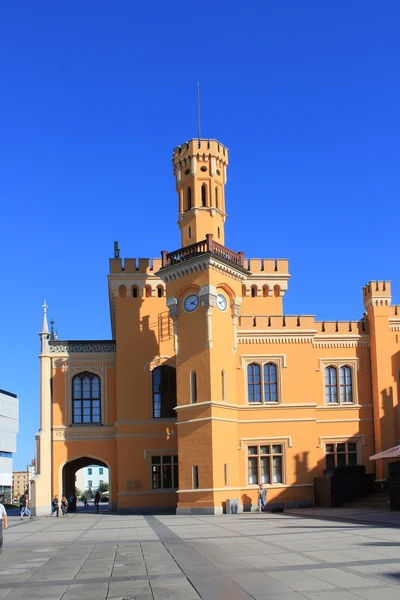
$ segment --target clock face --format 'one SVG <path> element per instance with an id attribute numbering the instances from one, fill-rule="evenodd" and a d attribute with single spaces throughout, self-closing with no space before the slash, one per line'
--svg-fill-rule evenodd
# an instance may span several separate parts
<path id="1" fill-rule="evenodd" d="M 227 307 L 227 301 L 224 295 L 218 293 L 216 301 L 217 306 L 221 311 L 225 311 Z"/>
<path id="2" fill-rule="evenodd" d="M 197 309 L 197 308 L 199 304 L 199 298 L 196 294 L 192 294 L 188 296 L 187 296 L 185 300 L 184 301 L 184 309 L 188 312 L 192 312 Z"/>

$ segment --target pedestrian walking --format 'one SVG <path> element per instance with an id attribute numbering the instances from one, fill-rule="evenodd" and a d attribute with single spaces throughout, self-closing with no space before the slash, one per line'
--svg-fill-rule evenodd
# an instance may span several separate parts
<path id="1" fill-rule="evenodd" d="M 87 508 L 88 504 L 87 498 L 88 497 L 84 496 L 84 501 L 83 499 L 84 505 L 84 507 Z"/>
<path id="2" fill-rule="evenodd" d="M 100 493 L 98 490 L 95 495 L 94 503 L 97 513 L 99 510 L 99 504 L 101 497 Z"/>
<path id="3" fill-rule="evenodd" d="M 62 515 L 63 517 L 68 515 L 68 502 L 65 496 L 63 496 L 61 500 L 61 507 Z"/>
<path id="4" fill-rule="evenodd" d="M 28 516 L 31 521 L 33 519 L 29 506 L 29 498 L 25 495 L 21 497 L 20 502 L 20 520 L 24 520 L 23 519 L 24 516 Z"/>
<path id="5" fill-rule="evenodd" d="M 2 552 L 3 544 L 3 529 L 7 529 L 8 527 L 8 519 L 7 515 L 6 510 L 3 504 L 0 503 L 0 553 Z"/>
<path id="6" fill-rule="evenodd" d="M 261 512 L 266 506 L 267 492 L 266 490 L 260 482 L 259 486 L 258 495 L 258 511 Z"/>
<path id="7" fill-rule="evenodd" d="M 51 514 L 56 513 L 57 518 L 59 515 L 59 502 L 58 495 L 55 495 L 53 499 L 52 505 L 52 509 Z"/>

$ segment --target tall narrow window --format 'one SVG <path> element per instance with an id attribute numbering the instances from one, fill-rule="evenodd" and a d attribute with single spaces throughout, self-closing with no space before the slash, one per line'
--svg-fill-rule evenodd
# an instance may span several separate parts
<path id="1" fill-rule="evenodd" d="M 264 380 L 264 402 L 278 402 L 277 391 L 277 372 L 276 365 L 272 363 L 264 364 L 263 372 Z"/>
<path id="2" fill-rule="evenodd" d="M 187 191 L 187 210 L 190 210 L 192 207 L 192 190 L 190 186 L 188 186 Z"/>
<path id="3" fill-rule="evenodd" d="M 163 288 L 162 286 L 158 286 L 157 289 L 157 295 L 159 298 L 163 297 L 164 293 L 163 295 Z"/>
<path id="4" fill-rule="evenodd" d="M 325 398 L 327 403 L 337 403 L 338 400 L 337 395 L 337 376 L 336 367 L 330 366 L 325 369 Z"/>
<path id="5" fill-rule="evenodd" d="M 224 464 L 224 483 L 225 487 L 229 487 L 229 464 Z"/>
<path id="6" fill-rule="evenodd" d="M 193 489 L 198 489 L 199 487 L 199 467 L 197 466 L 192 466 L 192 481 Z"/>
<path id="7" fill-rule="evenodd" d="M 207 205 L 207 189 L 205 184 L 204 183 L 201 187 L 201 193 L 202 207 L 206 207 Z"/>
<path id="8" fill-rule="evenodd" d="M 86 372 L 77 375 L 72 379 L 73 405 L 73 423 L 78 424 L 84 423 L 85 424 L 99 424 L 101 421 L 101 414 L 100 409 L 101 405 L 100 382 L 100 378 L 92 373 Z"/>
<path id="9" fill-rule="evenodd" d="M 222 401 L 225 401 L 226 399 L 226 375 L 224 370 L 222 370 L 221 375 Z"/>
<path id="10" fill-rule="evenodd" d="M 188 237 L 190 240 L 191 236 L 191 228 L 189 225 L 188 230 Z"/>
<path id="11" fill-rule="evenodd" d="M 121 298 L 125 298 L 126 296 L 126 287 L 125 285 L 121 285 L 119 288 L 119 297 Z"/>
<path id="12" fill-rule="evenodd" d="M 261 402 L 261 370 L 260 365 L 254 363 L 248 364 L 248 402 Z"/>
<path id="13" fill-rule="evenodd" d="M 145 297 L 151 297 L 151 287 L 147 285 L 146 287 L 145 285 Z"/>
<path id="14" fill-rule="evenodd" d="M 348 366 L 344 366 L 339 369 L 340 391 L 340 402 L 342 403 L 353 402 L 352 395 L 352 377 L 351 368 Z"/>
<path id="15" fill-rule="evenodd" d="M 192 404 L 197 402 L 197 381 L 196 372 L 192 370 L 190 377 L 190 392 L 191 402 Z"/>
<path id="16" fill-rule="evenodd" d="M 138 296 L 138 288 L 137 286 L 133 286 L 132 289 L 132 296 L 133 298 L 137 298 Z"/>
<path id="17" fill-rule="evenodd" d="M 257 286 L 252 286 L 251 289 L 251 297 L 256 297 L 257 295 Z"/>
<path id="18" fill-rule="evenodd" d="M 215 191 L 215 205 L 218 210 L 219 207 L 219 202 L 218 193 L 218 189 L 216 186 Z"/>
<path id="19" fill-rule="evenodd" d="M 174 368 L 165 365 L 156 368 L 152 371 L 153 405 L 153 418 L 168 418 L 175 417 L 176 395 L 176 372 Z"/>

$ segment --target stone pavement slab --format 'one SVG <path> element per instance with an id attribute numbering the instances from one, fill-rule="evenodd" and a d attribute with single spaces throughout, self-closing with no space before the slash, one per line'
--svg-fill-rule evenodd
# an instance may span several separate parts
<path id="1" fill-rule="evenodd" d="M 102 600 L 198 600 L 358 600 L 392 600 L 400 598 L 400 528 L 383 523 L 350 520 L 347 512 L 346 521 L 328 520 L 306 510 L 288 514 L 252 514 L 194 517 L 166 516 L 125 516 L 109 514 L 76 514 L 64 519 L 46 517 L 29 522 L 10 517 L 10 528 L 6 530 L 4 550 L 0 557 L 0 600 L 77 600 L 83 598 Z"/>

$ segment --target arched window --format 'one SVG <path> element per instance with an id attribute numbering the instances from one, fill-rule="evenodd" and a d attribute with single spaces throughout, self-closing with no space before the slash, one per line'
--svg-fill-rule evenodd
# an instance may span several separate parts
<path id="1" fill-rule="evenodd" d="M 190 400 L 192 404 L 197 403 L 197 379 L 196 372 L 192 371 L 190 375 Z"/>
<path id="2" fill-rule="evenodd" d="M 251 287 L 251 297 L 256 297 L 257 295 L 257 285 L 256 287 L 255 285 Z"/>
<path id="3" fill-rule="evenodd" d="M 220 227 L 218 227 L 217 231 L 218 235 L 218 238 L 220 238 Z"/>
<path id="4" fill-rule="evenodd" d="M 207 191 L 206 184 L 203 184 L 201 187 L 201 195 L 202 207 L 206 207 L 207 205 Z"/>
<path id="5" fill-rule="evenodd" d="M 248 402 L 261 402 L 261 372 L 260 365 L 254 363 L 248 364 Z"/>
<path id="6" fill-rule="evenodd" d="M 132 296 L 133 298 L 137 298 L 138 296 L 138 288 L 137 286 L 133 286 L 132 289 Z"/>
<path id="7" fill-rule="evenodd" d="M 162 286 L 158 286 L 157 289 L 157 297 L 159 298 L 163 297 L 164 293 L 163 287 Z"/>
<path id="8" fill-rule="evenodd" d="M 244 285 L 242 285 L 242 296 L 245 297 L 246 295 L 246 286 Z"/>
<path id="9" fill-rule="evenodd" d="M 164 365 L 156 368 L 152 371 L 152 384 L 153 406 L 153 418 L 170 418 L 175 417 L 176 414 L 174 408 L 177 404 L 176 387 L 176 372 L 174 368 L 169 366 Z"/>
<path id="10" fill-rule="evenodd" d="M 268 293 L 269 289 L 268 285 L 264 285 L 262 289 L 263 295 L 263 297 L 268 297 Z"/>
<path id="11" fill-rule="evenodd" d="M 350 366 L 344 366 L 340 368 L 339 372 L 340 392 L 340 402 L 343 403 L 349 402 L 353 402 L 352 385 L 352 374 Z"/>
<path id="12" fill-rule="evenodd" d="M 125 285 L 121 285 L 120 287 L 119 285 L 119 297 L 121 298 L 125 298 L 126 296 L 126 287 Z"/>
<path id="13" fill-rule="evenodd" d="M 215 191 L 215 206 L 218 210 L 219 206 L 218 189 L 216 186 Z"/>
<path id="14" fill-rule="evenodd" d="M 277 389 L 277 372 L 276 365 L 272 363 L 266 363 L 263 368 L 264 392 L 264 402 L 278 402 Z"/>
<path id="15" fill-rule="evenodd" d="M 338 403 L 337 392 L 337 373 L 336 368 L 332 366 L 328 366 L 325 370 L 325 398 L 327 403 Z"/>
<path id="16" fill-rule="evenodd" d="M 192 207 L 192 190 L 190 186 L 188 186 L 187 191 L 187 210 L 190 210 Z"/>
<path id="17" fill-rule="evenodd" d="M 72 388 L 73 408 L 72 419 L 73 423 L 78 424 L 82 423 L 87 424 L 100 424 L 101 420 L 101 395 L 100 378 L 95 374 L 88 372 L 83 372 L 73 377 L 72 382 Z"/>
<path id="18" fill-rule="evenodd" d="M 224 370 L 222 370 L 221 375 L 222 401 L 226 401 L 226 375 Z"/>
<path id="19" fill-rule="evenodd" d="M 145 297 L 151 297 L 151 286 L 146 285 L 145 288 Z"/>

